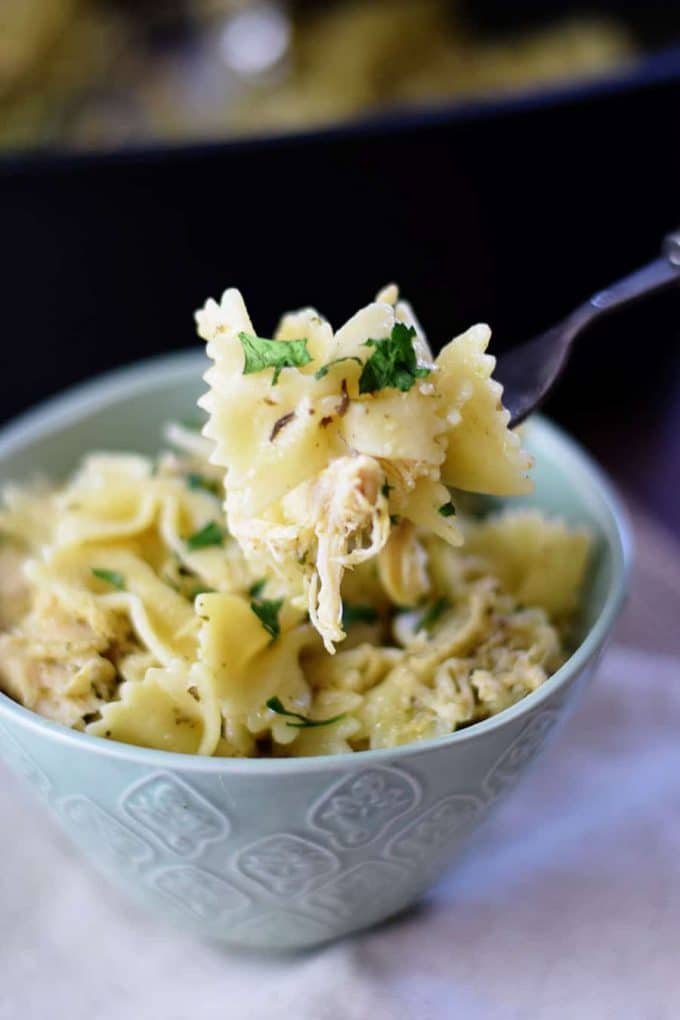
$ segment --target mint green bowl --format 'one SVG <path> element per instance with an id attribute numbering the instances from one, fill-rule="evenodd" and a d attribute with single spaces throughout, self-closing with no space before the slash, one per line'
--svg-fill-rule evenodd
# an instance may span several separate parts
<path id="1" fill-rule="evenodd" d="M 449 864 L 492 807 L 509 793 L 567 714 L 594 671 L 626 595 L 631 553 L 625 515 L 607 480 L 580 449 L 552 425 L 538 418 L 527 426 L 527 443 L 536 459 L 536 488 L 528 503 L 590 527 L 597 536 L 596 554 L 584 601 L 581 644 L 566 664 L 540 689 L 500 715 L 452 735 L 400 748 L 332 757 L 280 760 L 205 759 L 127 746 L 84 735 L 46 721 L 0 694 L 0 756 L 30 785 L 93 864 L 153 911 L 198 933 L 238 945 L 280 950 L 315 945 L 383 920 L 417 899 Z M 23 479 L 41 471 L 57 477 L 72 469 L 83 452 L 100 447 L 152 453 L 159 447 L 163 422 L 189 414 L 202 385 L 203 356 L 192 353 L 159 358 L 119 371 L 78 388 L 19 419 L 0 436 L 0 479 Z"/>

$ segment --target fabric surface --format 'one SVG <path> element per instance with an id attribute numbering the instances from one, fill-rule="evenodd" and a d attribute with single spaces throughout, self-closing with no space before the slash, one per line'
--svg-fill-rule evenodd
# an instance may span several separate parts
<path id="1" fill-rule="evenodd" d="M 637 514 L 638 565 L 631 599 L 600 673 L 572 717 L 526 780 L 480 832 L 465 859 L 416 908 L 378 929 L 301 956 L 278 958 L 236 953 L 163 928 L 88 870 L 48 818 L 6 771 L 0 771 L 0 824 L 2 855 L 0 874 L 0 1020 L 191 1020 L 296 1018 L 302 1020 L 423 1020 L 454 1017 L 466 1020 L 572 1020 L 667 1020 L 680 1014 L 680 547 Z"/>

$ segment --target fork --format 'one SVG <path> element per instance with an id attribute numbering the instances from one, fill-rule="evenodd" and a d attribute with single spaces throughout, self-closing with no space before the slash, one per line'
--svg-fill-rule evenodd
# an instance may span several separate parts
<path id="1" fill-rule="evenodd" d="M 597 293 L 549 330 L 499 356 L 494 375 L 504 387 L 503 403 L 510 413 L 510 426 L 517 425 L 542 404 L 563 372 L 575 342 L 585 330 L 602 317 L 634 301 L 652 294 L 680 281 L 680 229 L 666 236 L 663 244 L 662 255 L 636 271 Z"/>

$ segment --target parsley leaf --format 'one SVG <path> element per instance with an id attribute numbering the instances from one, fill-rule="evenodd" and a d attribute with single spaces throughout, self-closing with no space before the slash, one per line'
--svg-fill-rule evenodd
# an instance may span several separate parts
<path id="1" fill-rule="evenodd" d="M 364 365 L 359 381 L 359 390 L 361 394 L 375 392 L 383 388 L 390 387 L 396 388 L 403 392 L 409 391 L 417 379 L 430 374 L 430 369 L 418 366 L 415 352 L 412 341 L 416 334 L 415 329 L 402 323 L 395 323 L 388 338 L 377 340 L 370 339 L 366 341 L 365 346 L 376 348 Z"/>
<path id="2" fill-rule="evenodd" d="M 390 492 L 395 488 L 386 481 L 381 488 L 381 492 L 384 497 L 389 498 Z"/>
<path id="3" fill-rule="evenodd" d="M 206 419 L 199 416 L 191 416 L 180 419 L 179 425 L 185 429 L 192 431 L 200 432 L 206 423 Z"/>
<path id="4" fill-rule="evenodd" d="M 438 513 L 443 517 L 447 518 L 456 515 L 456 511 L 455 507 L 451 501 L 449 501 L 438 508 Z"/>
<path id="5" fill-rule="evenodd" d="M 257 580 L 250 586 L 249 591 L 249 595 L 253 598 L 258 598 L 261 594 L 265 587 L 267 582 L 266 578 L 262 578 Z"/>
<path id="6" fill-rule="evenodd" d="M 280 635 L 279 613 L 283 603 L 283 599 L 273 600 L 262 599 L 250 602 L 250 607 L 262 624 L 264 628 L 270 635 L 273 641 Z"/>
<path id="7" fill-rule="evenodd" d="M 327 375 L 331 368 L 339 363 L 347 361 L 353 361 L 359 364 L 363 369 L 363 363 L 359 357 L 353 356 L 344 356 L 332 360 L 316 371 L 314 376 L 318 381 Z"/>
<path id="8" fill-rule="evenodd" d="M 365 605 L 357 604 L 353 605 L 349 604 L 343 604 L 342 619 L 342 624 L 344 629 L 358 622 L 371 624 L 376 622 L 378 618 L 378 613 L 376 609 L 369 605 Z"/>
<path id="9" fill-rule="evenodd" d="M 190 490 L 204 490 L 216 496 L 220 496 L 220 484 L 217 480 L 211 479 L 199 473 L 192 472 L 186 475 L 185 479 L 187 486 Z"/>
<path id="10" fill-rule="evenodd" d="M 122 573 L 116 571 L 103 568 L 93 568 L 91 570 L 92 575 L 98 579 L 107 583 L 120 591 L 125 591 L 125 579 Z"/>
<path id="11" fill-rule="evenodd" d="M 186 546 L 189 551 L 196 551 L 207 547 L 221 545 L 227 535 L 227 531 L 214 521 L 210 521 L 205 526 L 194 533 L 186 539 Z"/>
<path id="12" fill-rule="evenodd" d="M 188 595 L 188 598 L 193 601 L 197 597 L 202 594 L 209 593 L 213 593 L 217 590 L 215 588 L 204 586 L 198 586 L 191 591 Z"/>
<path id="13" fill-rule="evenodd" d="M 274 367 L 272 386 L 277 383 L 281 370 L 285 367 L 299 367 L 308 364 L 312 359 L 307 349 L 307 339 L 280 341 L 262 338 L 243 332 L 239 332 L 238 337 L 242 345 L 245 357 L 243 374 L 245 375 L 261 371 L 269 367 Z"/>
<path id="14" fill-rule="evenodd" d="M 450 608 L 450 604 L 447 598 L 442 597 L 432 604 L 425 612 L 419 622 L 416 629 L 417 631 L 424 630 L 429 631 L 439 619 L 446 610 Z"/>
<path id="15" fill-rule="evenodd" d="M 273 697 L 267 700 L 266 705 L 268 708 L 278 714 L 286 716 L 299 721 L 287 721 L 287 725 L 296 728 L 308 728 L 329 725 L 339 721 L 345 717 L 347 713 L 345 712 L 331 718 L 323 720 L 314 720 L 298 713 L 287 710 L 278 697 Z"/>

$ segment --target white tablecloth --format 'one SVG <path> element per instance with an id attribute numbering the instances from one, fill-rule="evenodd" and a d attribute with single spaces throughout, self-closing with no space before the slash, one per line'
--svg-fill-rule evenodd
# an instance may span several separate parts
<path id="1" fill-rule="evenodd" d="M 433 890 L 426 902 L 388 925 L 325 949 L 294 958 L 267 958 L 225 951 L 161 927 L 86 869 L 48 818 L 4 771 L 0 772 L 0 930 L 0 1019 L 5 1020 L 186 1020 L 294 1018 L 298 1020 L 436 1020 L 449 1017 L 490 1020 L 676 1020 L 680 1015 L 680 556 L 676 546 L 639 517 L 637 575 L 633 594 L 615 643 L 579 709 L 524 784 L 495 815 L 462 864 Z"/>

